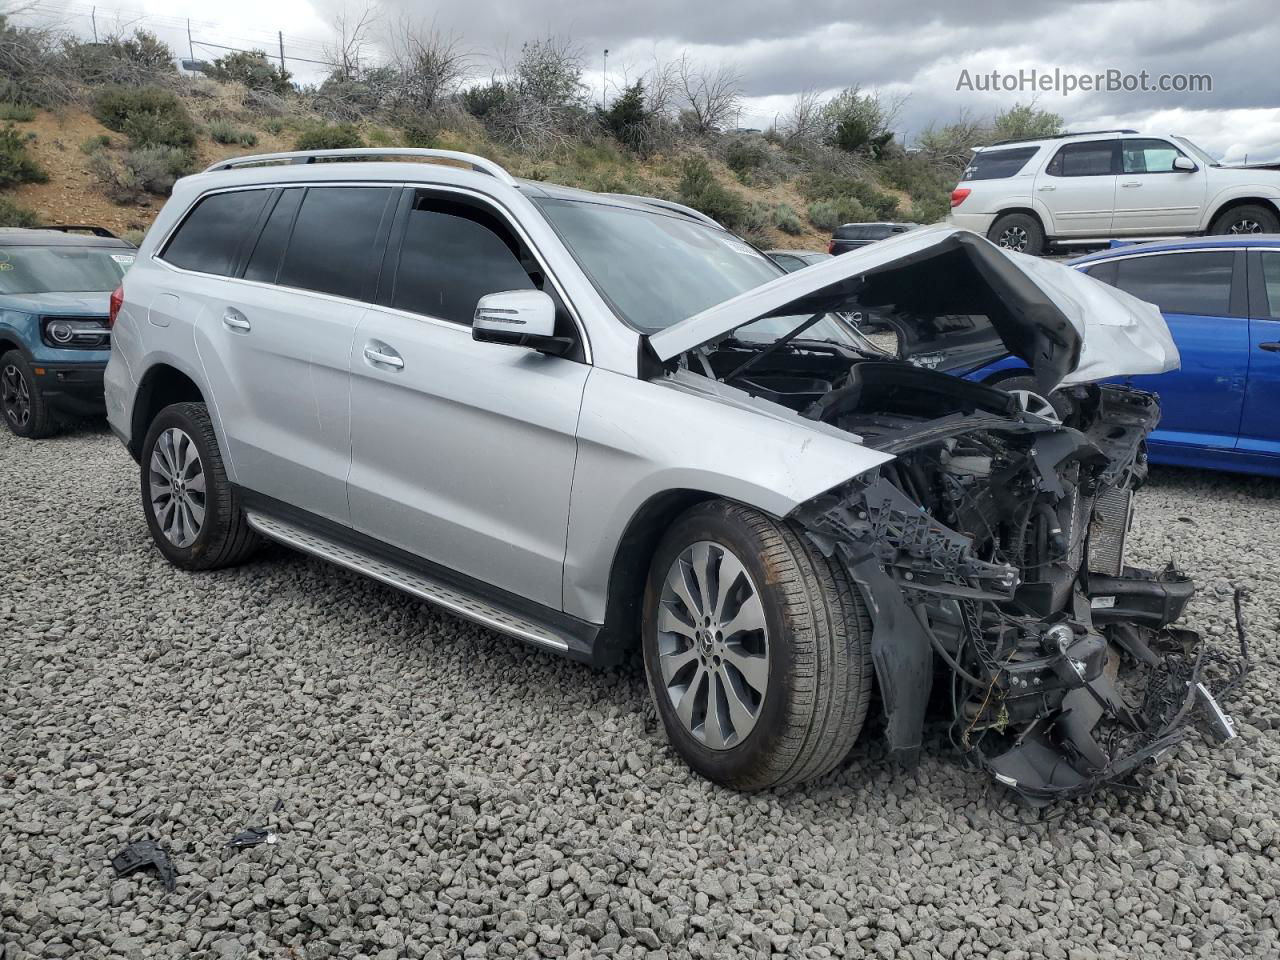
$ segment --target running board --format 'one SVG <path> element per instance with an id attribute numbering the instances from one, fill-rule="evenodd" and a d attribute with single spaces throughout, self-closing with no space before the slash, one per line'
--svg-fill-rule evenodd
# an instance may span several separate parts
<path id="1" fill-rule="evenodd" d="M 570 641 L 550 629 L 492 603 L 401 566 L 379 558 L 368 552 L 330 539 L 303 527 L 253 511 L 245 511 L 249 526 L 262 535 L 289 547 L 334 563 L 441 607 L 457 615 L 494 630 L 560 653 L 570 653 Z"/>

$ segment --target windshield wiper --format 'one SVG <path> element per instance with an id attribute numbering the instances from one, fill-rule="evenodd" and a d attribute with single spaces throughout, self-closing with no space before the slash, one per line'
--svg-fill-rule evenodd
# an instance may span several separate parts
<path id="1" fill-rule="evenodd" d="M 721 379 L 726 383 L 731 381 L 796 338 L 803 332 L 816 324 L 827 315 L 826 311 L 815 314 L 761 351 L 745 361 Z"/>

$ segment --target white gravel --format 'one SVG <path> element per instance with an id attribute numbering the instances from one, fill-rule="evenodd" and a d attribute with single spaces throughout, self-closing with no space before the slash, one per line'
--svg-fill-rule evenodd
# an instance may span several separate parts
<path id="1" fill-rule="evenodd" d="M 656 730 L 638 663 L 603 674 L 532 650 L 352 575 L 276 548 L 239 570 L 193 576 L 169 568 L 149 543 L 138 501 L 135 465 L 101 425 L 35 444 L 0 434 L 0 960 L 42 957 L 599 957 L 1051 957 L 1274 957 L 1279 955 L 1280 709 L 1275 703 L 1280 541 L 1275 481 L 1163 470 L 1140 495 L 1136 559 L 1156 566 L 1173 554 L 1202 581 L 1191 624 L 1229 642 L 1231 583 L 1254 591 L 1247 608 L 1260 662 L 1236 711 L 1242 738 L 1220 749 L 1190 742 L 1153 773 L 1147 795 L 1097 797 L 1041 824 L 945 751 L 941 725 L 917 773 L 895 771 L 873 736 L 836 775 L 800 788 L 746 797 L 693 777 Z M 173 895 L 148 873 L 116 881 L 107 861 L 128 840 L 147 836 L 167 844 L 181 872 Z M 230 834 L 269 823 L 280 842 L 240 852 L 224 847 Z"/>

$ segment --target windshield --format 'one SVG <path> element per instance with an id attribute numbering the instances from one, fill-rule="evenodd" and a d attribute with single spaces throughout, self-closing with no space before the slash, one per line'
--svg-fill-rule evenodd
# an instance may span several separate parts
<path id="1" fill-rule="evenodd" d="M 110 292 L 115 289 L 134 258 L 133 252 L 125 248 L 59 246 L 26 246 L 0 247 L 0 294 L 14 294 Z"/>
<path id="2" fill-rule="evenodd" d="M 1220 161 L 1213 157 L 1186 137 L 1176 136 L 1172 138 L 1184 146 L 1202 162 L 1207 165 L 1216 167 L 1220 165 Z"/>
<path id="3" fill-rule="evenodd" d="M 623 320 L 642 333 L 655 333 L 713 306 L 785 274 L 780 267 L 746 243 L 725 232 L 679 216 L 584 201 L 534 198 L 588 277 Z M 734 333 L 739 339 L 770 343 L 792 330 L 808 317 L 772 317 L 749 324 Z M 829 316 L 804 332 L 805 338 L 850 342 L 854 337 L 839 319 Z"/>

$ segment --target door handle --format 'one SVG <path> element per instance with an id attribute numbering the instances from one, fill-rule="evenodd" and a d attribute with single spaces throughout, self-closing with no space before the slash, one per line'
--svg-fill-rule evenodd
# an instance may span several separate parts
<path id="1" fill-rule="evenodd" d="M 387 346 L 383 345 L 369 345 L 364 348 L 364 357 L 372 363 L 388 366 L 398 370 L 404 368 L 404 360 Z"/>
<path id="2" fill-rule="evenodd" d="M 1056 190 L 1056 186 L 1052 185 L 1043 185 L 1037 188 L 1039 192 L 1051 192 Z"/>
<path id="3" fill-rule="evenodd" d="M 222 319 L 225 326 L 231 329 L 247 332 L 251 330 L 251 322 L 246 318 L 239 311 L 232 308 L 228 308 Z"/>
<path id="4" fill-rule="evenodd" d="M 1280 341 L 1272 341 L 1270 342 L 1264 342 L 1259 344 L 1260 349 L 1270 352 L 1280 352 Z"/>
<path id="5" fill-rule="evenodd" d="M 1137 188 L 1142 186 L 1141 182 L 1126 182 L 1121 184 L 1122 187 L 1127 188 Z"/>

